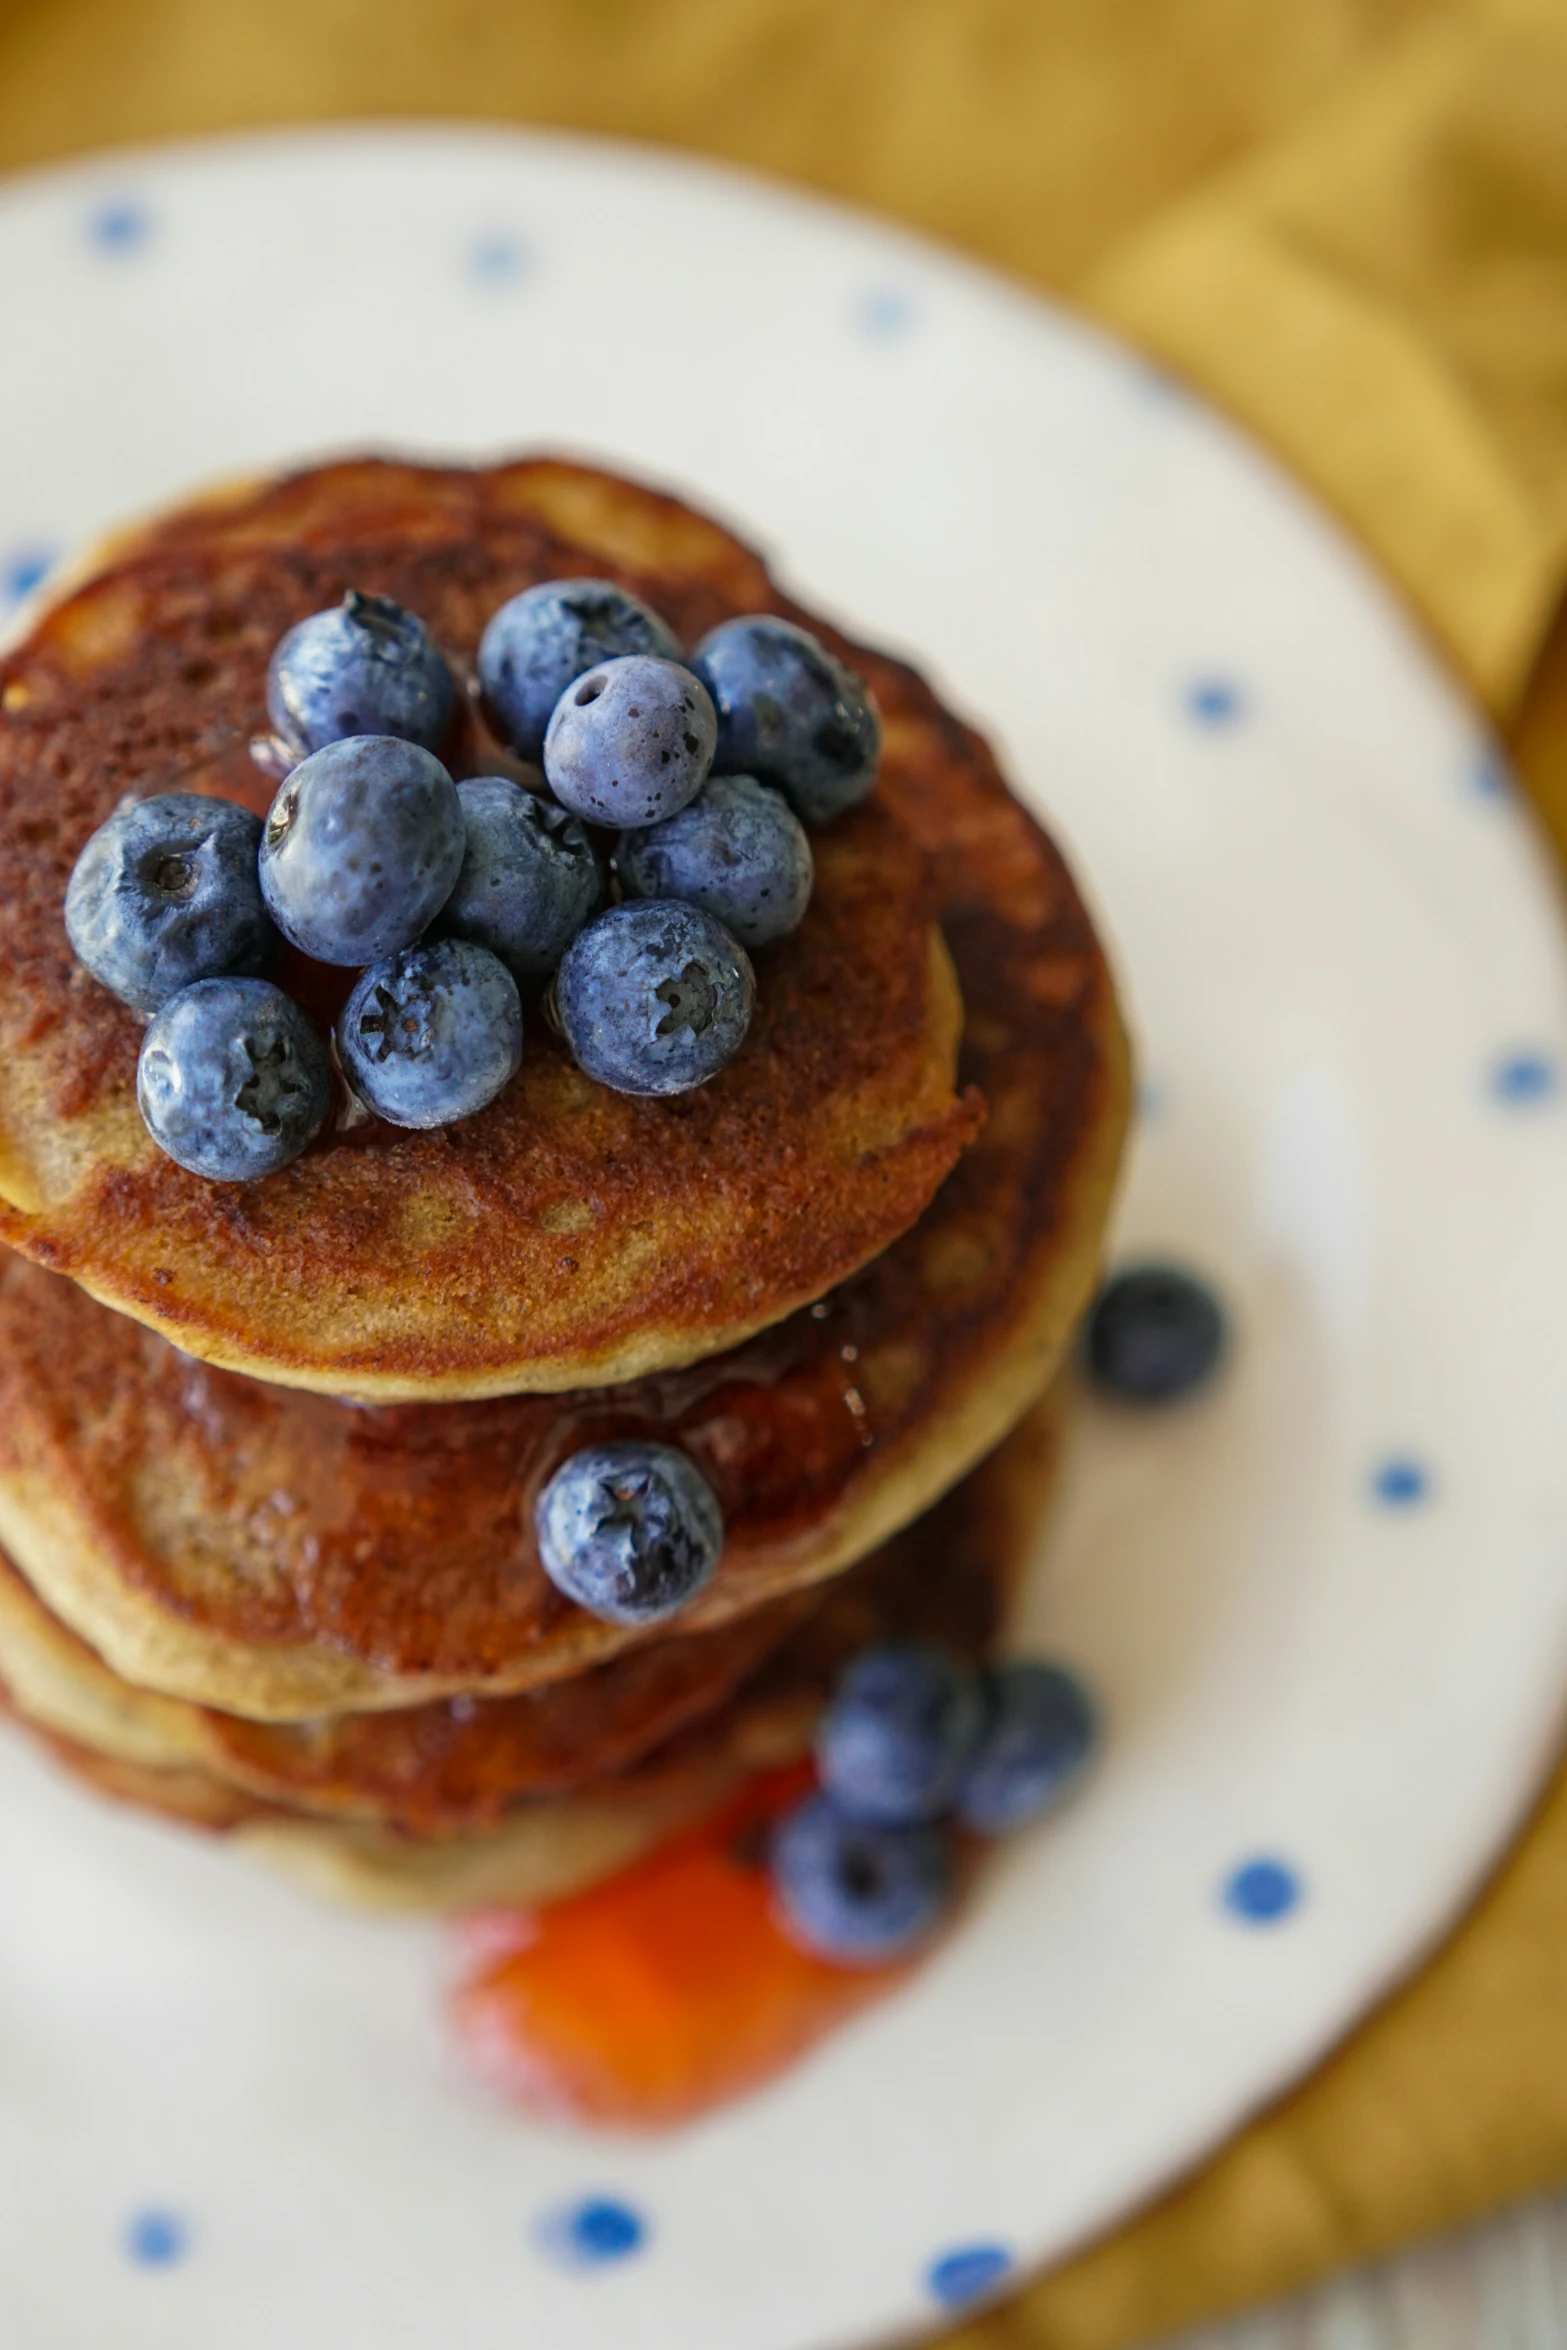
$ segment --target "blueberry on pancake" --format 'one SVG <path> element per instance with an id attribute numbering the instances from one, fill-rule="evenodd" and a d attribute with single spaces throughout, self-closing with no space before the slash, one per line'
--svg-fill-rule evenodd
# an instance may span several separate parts
<path id="1" fill-rule="evenodd" d="M 624 656 L 649 655 L 679 661 L 680 643 L 660 615 L 622 586 L 603 578 L 568 578 L 541 582 L 511 597 L 487 623 L 476 654 L 479 684 L 503 737 L 522 758 L 539 761 L 551 716 L 568 686 L 601 663 Z"/>
<path id="2" fill-rule="evenodd" d="M 554 970 L 572 939 L 603 901 L 604 871 L 582 822 L 548 798 L 503 775 L 472 777 L 457 786 L 465 830 L 465 851 L 456 884 L 440 912 L 439 930 L 489 949 L 520 978 L 537 978 Z"/>
<path id="3" fill-rule="evenodd" d="M 643 898 L 679 900 L 704 910 L 748 951 L 762 947 L 798 928 L 809 905 L 814 869 L 809 837 L 780 793 L 748 776 L 711 777 L 700 793 L 679 813 L 654 825 L 622 832 L 615 851 L 615 871 L 627 893 Z"/>
<path id="4" fill-rule="evenodd" d="M 399 737 L 433 751 L 440 748 L 450 723 L 455 688 L 447 663 L 421 620 L 387 597 L 369 596 L 351 587 L 336 608 L 308 616 L 287 632 L 271 655 L 266 684 L 267 711 L 276 733 L 297 760 L 331 743 L 353 736 Z"/>

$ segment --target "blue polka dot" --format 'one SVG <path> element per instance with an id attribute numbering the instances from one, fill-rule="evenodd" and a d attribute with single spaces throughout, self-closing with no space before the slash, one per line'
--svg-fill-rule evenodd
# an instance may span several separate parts
<path id="1" fill-rule="evenodd" d="M 1390 1508 L 1405 1509 L 1419 1505 L 1428 1498 L 1431 1482 L 1429 1473 L 1419 1461 L 1407 1456 L 1393 1456 L 1379 1464 L 1372 1476 L 1371 1487 L 1374 1498 L 1381 1504 Z"/>
<path id="2" fill-rule="evenodd" d="M 530 261 L 529 250 L 520 238 L 499 230 L 479 238 L 470 249 L 469 261 L 472 274 L 481 282 L 491 286 L 514 283 L 526 274 Z"/>
<path id="3" fill-rule="evenodd" d="M 1251 1924 L 1274 1924 L 1292 1912 L 1303 1897 L 1300 1880 L 1291 1868 L 1274 1857 L 1257 1857 L 1237 1867 L 1223 1885 L 1223 1903 L 1235 1916 Z"/>
<path id="4" fill-rule="evenodd" d="M 873 288 L 862 296 L 856 308 L 856 322 L 865 334 L 876 340 L 893 340 L 908 332 L 914 323 L 915 305 L 906 293 L 894 287 Z"/>
<path id="5" fill-rule="evenodd" d="M 1169 1100 L 1167 1089 L 1156 1079 L 1149 1077 L 1141 1079 L 1137 1087 L 1136 1100 L 1137 1115 L 1145 1123 L 1155 1123 L 1162 1119 L 1168 1110 Z"/>
<path id="6" fill-rule="evenodd" d="M 58 558 L 57 549 L 41 546 L 22 546 L 0 554 L 0 602 L 16 602 L 32 592 L 50 572 Z"/>
<path id="7" fill-rule="evenodd" d="M 1521 1049 L 1505 1055 L 1494 1063 L 1489 1074 L 1489 1089 L 1499 1101 L 1509 1105 L 1532 1105 L 1555 1094 L 1559 1080 L 1557 1064 L 1550 1055 L 1536 1049 Z"/>
<path id="8" fill-rule="evenodd" d="M 1008 2274 L 1014 2263 L 1009 2250 L 994 2243 L 979 2243 L 950 2250 L 932 2262 L 925 2275 L 930 2294 L 945 2307 L 959 2307 L 994 2289 Z"/>
<path id="9" fill-rule="evenodd" d="M 616 2263 L 640 2251 L 647 2240 L 648 2226 L 639 2214 L 624 2203 L 605 2197 L 588 2197 L 545 2215 L 534 2232 L 541 2248 L 561 2266 L 581 2270 L 597 2269 Z"/>
<path id="10" fill-rule="evenodd" d="M 1186 705 L 1189 715 L 1198 724 L 1215 729 L 1233 725 L 1244 713 L 1244 699 L 1239 688 L 1231 681 L 1218 676 L 1195 679 L 1186 690 Z"/>
<path id="11" fill-rule="evenodd" d="M 124 2235 L 125 2254 L 132 2262 L 145 2267 L 166 2267 L 179 2263 L 188 2249 L 189 2239 L 187 2227 L 178 2215 L 161 2208 L 147 2208 L 134 2214 L 127 2224 Z"/>
<path id="12" fill-rule="evenodd" d="M 102 254 L 121 256 L 138 249 L 148 241 L 151 233 L 151 218 L 144 206 L 130 199 L 114 199 L 102 205 L 90 216 L 87 226 L 88 239 Z"/>

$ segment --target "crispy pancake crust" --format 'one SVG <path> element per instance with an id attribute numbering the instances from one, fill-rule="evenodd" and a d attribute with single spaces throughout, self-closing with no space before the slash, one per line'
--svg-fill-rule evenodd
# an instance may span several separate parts
<path id="1" fill-rule="evenodd" d="M 205 1369 L 18 1258 L 0 1269 L 0 1535 L 51 1607 L 129 1680 L 262 1720 L 404 1705 L 458 1693 L 500 1695 L 568 1675 L 650 1636 L 599 1623 L 562 1599 L 537 1565 L 531 1498 L 567 1451 L 596 1438 L 651 1433 L 678 1438 L 713 1479 L 726 1513 L 726 1547 L 716 1580 L 680 1620 L 691 1631 L 727 1621 L 841 1569 L 910 1520 L 995 1445 L 1051 1378 L 1092 1290 L 1124 1127 L 1128 1069 L 1110 978 L 1091 926 L 1056 854 L 964 731 L 942 718 L 945 750 L 908 760 L 929 784 L 908 818 L 947 875 L 950 935 L 969 1005 L 961 1072 L 988 1100 L 987 1122 L 915 1228 L 829 1298 L 724 1357 L 613 1390 L 434 1407 L 357 1407 Z"/>
<path id="2" fill-rule="evenodd" d="M 911 1225 L 977 1127 L 978 1105 L 952 1092 L 961 1008 L 935 920 L 943 893 L 927 862 L 918 813 L 953 761 L 999 793 L 993 767 L 910 670 L 850 645 L 781 597 L 754 554 L 681 504 L 612 477 L 544 459 L 474 471 L 358 460 L 243 489 L 173 512 L 110 551 L 105 567 L 59 596 L 0 670 L 0 1236 L 207 1360 L 303 1387 L 391 1399 L 452 1399 L 623 1380 L 727 1348 L 837 1283 Z M 758 1013 L 743 1052 L 710 1086 L 672 1100 L 637 1100 L 589 1082 L 534 1012 L 519 1079 L 479 1117 L 430 1133 L 342 1123 L 294 1165 L 254 1186 L 211 1184 L 162 1157 L 140 1124 L 133 1090 L 140 1025 L 72 962 L 60 909 L 81 845 L 125 792 L 213 791 L 265 810 L 278 780 L 254 760 L 269 652 L 288 625 L 358 585 L 416 609 L 466 674 L 488 615 L 530 582 L 573 572 L 616 577 L 663 611 L 687 643 L 733 612 L 771 608 L 808 621 L 870 680 L 887 722 L 882 778 L 869 804 L 816 835 L 816 894 L 802 929 L 760 956 Z M 328 1020 L 351 980 L 289 954 L 278 976 Z M 467 703 L 445 752 L 459 774 L 507 764 Z"/>
<path id="3" fill-rule="evenodd" d="M 610 1872 L 720 1799 L 746 1773 L 791 1759 L 806 1748 L 823 1700 L 846 1659 L 877 1638 L 918 1636 L 978 1658 L 992 1649 L 1020 1576 L 1034 1557 L 1060 1458 L 1061 1398 L 1052 1395 L 985 1463 L 935 1509 L 830 1588 L 757 1673 L 700 1727 L 692 1726 L 631 1769 L 552 1800 L 535 1792 L 503 1813 L 477 1818 L 457 1806 L 436 1823 L 417 1765 L 409 1776 L 414 1805 L 359 1797 L 354 1807 L 319 1801 L 323 1779 L 278 1744 L 272 1770 L 256 1769 L 256 1749 L 211 1736 L 220 1718 L 124 1684 L 43 1608 L 19 1574 L 0 1557 L 0 1681 L 12 1712 L 67 1767 L 105 1794 L 201 1827 L 229 1833 L 316 1889 L 383 1906 L 448 1906 L 489 1899 L 546 1900 Z"/>

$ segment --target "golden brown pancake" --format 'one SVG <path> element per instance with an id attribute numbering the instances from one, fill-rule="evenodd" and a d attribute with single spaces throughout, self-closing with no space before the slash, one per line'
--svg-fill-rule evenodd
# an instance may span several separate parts
<path id="1" fill-rule="evenodd" d="M 909 669 L 851 645 L 782 597 L 755 555 L 674 500 L 601 474 L 541 459 L 487 470 L 351 461 L 177 510 L 111 551 L 102 570 L 60 594 L 0 670 L 0 1236 L 207 1360 L 306 1388 L 390 1399 L 454 1399 L 624 1380 L 729 1347 L 839 1283 L 913 1223 L 975 1130 L 980 1109 L 952 1088 L 962 1009 L 936 919 L 962 910 L 963 880 L 931 865 L 930 810 L 983 828 L 1007 800 L 992 761 Z M 134 1102 L 140 1023 L 72 962 L 60 910 L 72 863 L 124 793 L 211 791 L 266 809 L 278 779 L 254 759 L 269 653 L 288 626 L 354 587 L 394 596 L 422 616 L 466 676 L 485 621 L 506 598 L 541 578 L 611 575 L 662 609 L 687 644 L 724 616 L 769 608 L 806 620 L 867 677 L 884 711 L 886 754 L 872 800 L 816 835 L 816 892 L 802 928 L 758 957 L 759 1008 L 744 1049 L 710 1086 L 669 1100 L 637 1100 L 589 1081 L 534 1011 L 520 1077 L 478 1117 L 427 1133 L 342 1121 L 294 1165 L 252 1186 L 213 1184 L 174 1165 L 146 1135 Z M 277 976 L 326 1020 L 352 978 L 288 955 Z M 494 769 L 498 750 L 466 703 L 444 752 L 456 773 Z M 1070 892 L 1059 862 L 1041 846 L 1043 887 Z"/>
<path id="2" fill-rule="evenodd" d="M 1061 1403 L 1053 1396 L 939 1506 L 821 1594 L 750 1680 L 632 1766 L 551 1795 L 533 1784 L 510 1807 L 496 1807 L 492 1780 L 478 1806 L 432 1762 L 415 1713 L 377 1717 L 375 1726 L 404 1739 L 408 1768 L 389 1789 L 384 1744 L 357 1786 L 353 1775 L 366 1756 L 354 1721 L 272 1733 L 131 1687 L 51 1617 L 15 1570 L 0 1558 L 0 1684 L 17 1719 L 70 1769 L 106 1794 L 197 1826 L 233 1833 L 316 1886 L 358 1899 L 424 1906 L 488 1899 L 546 1899 L 606 1873 L 715 1803 L 747 1772 L 793 1758 L 805 1749 L 825 1695 L 848 1657 L 882 1637 L 929 1638 L 976 1659 L 992 1650 L 1020 1574 L 1034 1557 L 1060 1454 Z M 325 1763 L 335 1737 L 346 1728 L 348 1741 Z"/>
<path id="3" fill-rule="evenodd" d="M 909 764 L 927 779 L 908 816 L 947 874 L 949 935 L 968 1005 L 960 1075 L 986 1098 L 987 1121 L 916 1226 L 826 1299 L 723 1357 L 606 1390 L 451 1405 L 359 1407 L 210 1370 L 19 1259 L 0 1269 L 0 1536 L 51 1607 L 129 1680 L 243 1715 L 276 1720 L 535 1687 L 647 1640 L 570 1606 L 542 1574 L 532 1539 L 532 1496 L 565 1454 L 589 1439 L 656 1433 L 685 1445 L 713 1481 L 726 1513 L 726 1548 L 715 1580 L 681 1619 L 682 1630 L 712 1627 L 839 1570 L 918 1514 L 997 1442 L 1052 1376 L 1093 1288 L 1126 1113 L 1126 1060 L 1110 979 L 1088 919 L 1051 846 L 952 720 L 948 752 Z"/>
<path id="4" fill-rule="evenodd" d="M 391 1818 L 407 1832 L 434 1835 L 490 1826 L 520 1800 L 563 1795 L 618 1776 L 687 1729 L 712 1716 L 814 1609 L 815 1593 L 795 1594 L 709 1632 L 668 1638 L 536 1692 L 500 1699 L 459 1698 L 387 1712 L 328 1715 L 297 1723 L 265 1724 L 149 1691 L 123 1680 L 50 1613 L 12 1562 L 0 1551 L 0 1672 L 19 1714 L 62 1736 L 139 1767 L 199 1769 L 259 1798 L 321 1813 Z"/>

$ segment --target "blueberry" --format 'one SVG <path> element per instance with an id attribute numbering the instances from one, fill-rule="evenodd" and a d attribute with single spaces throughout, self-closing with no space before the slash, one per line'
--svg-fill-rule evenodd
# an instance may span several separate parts
<path id="1" fill-rule="evenodd" d="M 550 720 L 543 749 L 544 774 L 557 798 L 575 813 L 596 824 L 641 826 L 658 822 L 684 807 L 699 791 L 711 768 L 717 724 L 706 688 L 679 663 L 652 656 L 631 655 L 598 665 L 565 691 Z"/>
<path id="2" fill-rule="evenodd" d="M 658 825 L 622 833 L 616 849 L 616 867 L 625 888 L 636 896 L 679 900 L 703 908 L 748 950 L 760 947 L 798 927 L 809 902 L 815 869 L 806 831 L 780 794 L 748 776 L 711 778 L 687 807 Z"/>
<path id="3" fill-rule="evenodd" d="M 816 1956 L 845 1965 L 874 1965 L 902 1958 L 930 1938 L 947 1911 L 954 1887 L 950 1842 L 942 1829 L 925 1823 L 899 1827 L 854 1820 L 825 1792 L 807 1798 L 779 1824 L 771 1843 L 773 1896 L 789 1936 Z"/>
<path id="4" fill-rule="evenodd" d="M 678 661 L 681 647 L 664 621 L 644 603 L 611 583 L 592 578 L 544 582 L 512 598 L 490 619 L 479 646 L 478 667 L 482 690 L 505 736 L 525 759 L 539 760 L 551 714 L 569 684 L 604 661 L 626 655 L 648 654 Z"/>
<path id="5" fill-rule="evenodd" d="M 493 953 L 466 940 L 443 938 L 410 948 L 367 968 L 338 1017 L 337 1047 L 349 1083 L 368 1109 L 391 1124 L 414 1128 L 436 1127 L 470 1117 L 493 1101 L 519 1069 L 523 1049 L 523 1020 L 516 980 Z"/>
<path id="6" fill-rule="evenodd" d="M 232 801 L 196 795 L 170 794 L 121 804 L 87 842 L 76 861 L 65 898 L 65 928 L 75 955 L 102 985 L 138 1012 L 152 1013 L 176 992 L 202 978 L 263 972 L 280 944 L 261 897 L 256 864 L 262 829 L 258 818 Z"/>
<path id="7" fill-rule="evenodd" d="M 723 1538 L 722 1512 L 710 1486 L 686 1454 L 657 1442 L 629 1440 L 580 1449 L 557 1470 L 537 1500 L 535 1519 L 541 1561 L 550 1578 L 565 1595 L 596 1616 L 615 1624 L 640 1625 L 658 1621 L 684 1607 L 709 1580 L 717 1565 Z"/>
<path id="8" fill-rule="evenodd" d="M 1097 1716 L 1091 1699 L 1079 1679 L 1063 1668 L 1048 1663 L 1022 1660 L 991 1667 L 981 1679 L 986 1721 L 980 1742 L 963 1776 L 957 1809 L 965 1825 L 988 1835 L 1004 1834 L 1051 1809 L 1087 1760 L 1097 1736 Z"/>
<path id="9" fill-rule="evenodd" d="M 486 946 L 520 976 L 552 972 L 573 937 L 602 901 L 604 885 L 600 864 L 581 822 L 554 803 L 504 777 L 487 776 L 459 782 L 457 788 L 465 825 L 466 849 L 457 882 L 441 913 L 442 931 Z"/>
<path id="10" fill-rule="evenodd" d="M 267 680 L 267 709 L 273 728 L 296 759 L 342 739 L 362 735 L 393 736 L 435 751 L 446 736 L 454 701 L 454 684 L 448 664 L 421 621 L 390 599 L 348 591 L 340 606 L 311 615 L 286 632 L 273 653 Z"/>
<path id="11" fill-rule="evenodd" d="M 667 901 L 634 901 L 611 908 L 580 931 L 563 959 L 552 991 L 556 1016 L 573 1057 L 589 1076 L 622 1092 L 645 1095 L 676 1094 L 707 1082 L 731 1060 L 745 1039 L 754 1006 L 755 978 L 747 955 L 715 921 L 699 909 Z"/>
<path id="12" fill-rule="evenodd" d="M 333 965 L 364 966 L 414 942 L 440 910 L 458 878 L 467 842 L 456 785 L 429 751 L 391 736 L 363 736 L 327 745 L 295 767 L 273 800 L 262 836 L 259 866 L 262 894 L 278 928 L 306 954 Z"/>
<path id="13" fill-rule="evenodd" d="M 902 1825 L 935 1818 L 950 1809 L 983 1729 L 984 1713 L 975 1676 L 940 1650 L 912 1642 L 890 1643 L 865 1651 L 844 1673 L 817 1734 L 817 1761 L 823 1785 L 848 1815 L 875 1824 Z"/>
<path id="14" fill-rule="evenodd" d="M 722 623 L 699 642 L 690 664 L 710 693 L 719 721 L 715 773 L 752 775 L 783 790 L 804 822 L 820 824 L 864 800 L 872 788 L 880 746 L 880 727 L 874 703 L 859 678 L 804 629 L 771 615 L 752 615 Z"/>
<path id="15" fill-rule="evenodd" d="M 1204 1385 L 1217 1369 L 1227 1342 L 1226 1320 L 1216 1297 L 1205 1284 L 1175 1266 L 1151 1264 L 1120 1272 L 1104 1285 L 1091 1311 L 1086 1329 L 1085 1354 L 1090 1379 L 1103 1391 L 1124 1400 L 1155 1404 L 1178 1398 Z"/>
<path id="16" fill-rule="evenodd" d="M 245 1182 L 273 1173 L 299 1155 L 323 1126 L 332 1106 L 333 1090 L 329 1053 L 299 1006 L 272 983 L 251 977 L 213 977 L 195 983 L 169 999 L 149 1022 L 140 1051 L 136 1088 L 141 1114 L 155 1142 L 180 1165 L 211 1180 Z"/>

